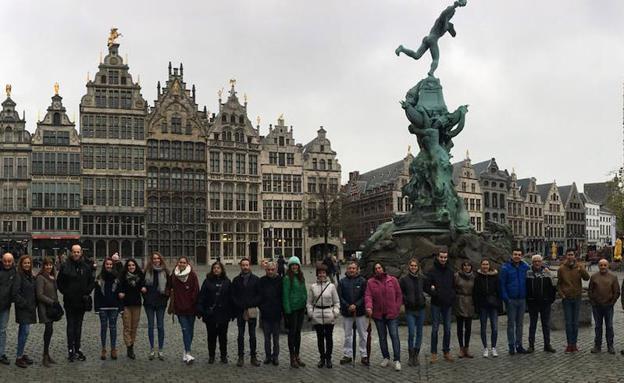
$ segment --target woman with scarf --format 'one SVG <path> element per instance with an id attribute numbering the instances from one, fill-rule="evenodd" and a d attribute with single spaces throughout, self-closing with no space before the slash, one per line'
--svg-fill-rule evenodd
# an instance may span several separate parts
<path id="1" fill-rule="evenodd" d="M 306 306 L 308 315 L 312 320 L 317 337 L 317 342 L 320 359 L 317 365 L 318 368 L 325 366 L 332 369 L 333 333 L 334 325 L 340 312 L 340 302 L 335 285 L 328 280 L 328 272 L 327 267 L 323 264 L 319 264 L 316 268 L 317 281 L 310 286 Z"/>
<path id="2" fill-rule="evenodd" d="M 164 259 L 159 252 L 153 252 L 146 265 L 144 276 L 144 285 L 141 290 L 143 294 L 143 303 L 148 323 L 148 337 L 150 345 L 150 351 L 148 359 L 152 360 L 157 356 L 160 361 L 164 360 L 163 350 L 165 333 L 164 332 L 164 317 L 170 292 L 169 277 L 169 272 Z M 154 349 L 154 326 L 155 322 L 158 335 L 158 350 L 156 355 Z"/>
<path id="3" fill-rule="evenodd" d="M 455 288 L 456 292 L 455 309 L 457 328 L 457 336 L 460 347 L 459 358 L 473 358 L 469 351 L 469 345 L 471 334 L 471 328 L 472 318 L 474 314 L 473 289 L 474 288 L 475 276 L 472 270 L 472 266 L 470 262 L 464 261 L 461 266 L 461 270 L 455 273 Z"/>
<path id="4" fill-rule="evenodd" d="M 401 278 L 399 282 L 403 296 L 403 301 L 405 308 L 405 314 L 408 327 L 408 347 L 409 355 L 408 366 L 419 366 L 418 358 L 422 341 L 422 336 L 425 313 L 425 298 L 423 291 L 424 276 L 420 273 L 420 269 L 418 259 L 413 258 L 409 261 L 408 268 L 408 274 Z"/>
<path id="5" fill-rule="evenodd" d="M 119 279 L 120 285 L 119 297 L 122 301 L 124 308 L 122 317 L 123 323 L 123 334 L 124 340 L 127 350 L 127 357 L 133 360 L 136 358 L 134 351 L 134 346 L 140 315 L 142 299 L 141 298 L 141 291 L 143 287 L 143 281 L 144 277 L 140 268 L 134 259 L 128 259 L 125 264 Z"/>
<path id="6" fill-rule="evenodd" d="M 41 270 L 36 278 L 36 295 L 38 303 L 38 309 L 39 323 L 45 324 L 44 335 L 44 347 L 42 365 L 45 367 L 50 367 L 50 364 L 55 364 L 55 362 L 49 355 L 49 350 L 51 339 L 53 332 L 53 322 L 59 318 L 50 318 L 50 311 L 53 305 L 60 307 L 58 299 L 54 265 L 53 259 L 46 257 L 43 261 Z"/>
<path id="7" fill-rule="evenodd" d="M 30 330 L 30 325 L 37 322 L 36 305 L 36 295 L 35 278 L 32 272 L 32 258 L 28 255 L 24 255 L 19 258 L 18 265 L 12 292 L 13 300 L 15 303 L 15 318 L 18 325 L 17 351 L 16 354 L 16 366 L 23 368 L 33 364 L 33 360 L 26 355 L 24 351 Z"/>
<path id="8" fill-rule="evenodd" d="M 110 355 L 111 359 L 116 360 L 117 356 L 116 342 L 117 336 L 117 319 L 119 312 L 123 310 L 122 302 L 118 295 L 120 289 L 119 284 L 118 276 L 114 268 L 114 261 L 110 258 L 106 258 L 103 262 L 102 269 L 96 280 L 94 303 L 95 312 L 99 314 L 100 321 L 101 355 L 100 360 L 106 360 L 107 356 L 106 344 L 107 328 L 110 332 L 110 338 L 111 350 Z"/>
<path id="9" fill-rule="evenodd" d="M 208 364 L 213 364 L 215 360 L 217 338 L 219 342 L 220 356 L 221 363 L 228 364 L 227 351 L 227 337 L 228 325 L 233 315 L 231 296 L 231 283 L 226 274 L 223 264 L 217 261 L 212 264 L 211 269 L 202 285 L 198 298 L 197 309 L 206 325 L 209 357 Z"/>
<path id="10" fill-rule="evenodd" d="M 198 277 L 192 269 L 187 257 L 183 256 L 178 259 L 177 264 L 170 278 L 172 292 L 169 312 L 176 315 L 180 324 L 183 336 L 184 350 L 182 359 L 184 363 L 188 365 L 192 364 L 195 359 L 191 354 L 191 349 L 194 332 L 197 300 L 199 291 Z"/>
<path id="11" fill-rule="evenodd" d="M 283 279 L 282 292 L 282 301 L 286 326 L 288 330 L 288 345 L 290 357 L 290 368 L 296 368 L 305 367 L 305 363 L 302 362 L 299 355 L 301 340 L 301 332 L 306 309 L 307 291 L 303 274 L 301 270 L 301 264 L 298 256 L 291 256 L 288 261 L 288 268 L 286 275 Z"/>

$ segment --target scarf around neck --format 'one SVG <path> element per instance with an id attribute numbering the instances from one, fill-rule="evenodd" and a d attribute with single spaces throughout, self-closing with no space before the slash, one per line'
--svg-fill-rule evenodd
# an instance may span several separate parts
<path id="1" fill-rule="evenodd" d="M 177 265 L 175 269 L 174 268 L 174 273 L 175 277 L 183 283 L 187 283 L 186 282 L 191 271 L 191 267 L 187 266 L 184 270 L 185 271 L 180 271 L 179 267 Z"/>
<path id="2" fill-rule="evenodd" d="M 167 277 L 166 272 L 163 271 L 162 268 L 156 268 L 155 266 L 151 272 L 146 272 L 145 277 L 145 282 L 146 286 L 154 286 L 154 274 L 158 273 L 157 274 L 157 284 L 158 290 L 160 294 L 165 294 L 167 280 L 166 282 Z"/>
<path id="3" fill-rule="evenodd" d="M 140 275 L 137 273 L 131 273 L 128 271 L 127 270 L 125 277 L 126 280 L 129 286 L 133 287 L 133 288 L 137 286 L 140 278 Z"/>

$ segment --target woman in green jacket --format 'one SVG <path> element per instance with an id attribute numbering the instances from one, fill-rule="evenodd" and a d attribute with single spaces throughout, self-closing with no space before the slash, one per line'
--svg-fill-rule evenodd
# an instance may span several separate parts
<path id="1" fill-rule="evenodd" d="M 288 270 L 283 280 L 283 304 L 285 320 L 288 330 L 288 345 L 290 356 L 290 364 L 292 368 L 306 367 L 299 356 L 302 326 L 306 310 L 307 292 L 304 277 L 301 268 L 301 264 L 298 256 L 291 256 L 288 261 Z"/>

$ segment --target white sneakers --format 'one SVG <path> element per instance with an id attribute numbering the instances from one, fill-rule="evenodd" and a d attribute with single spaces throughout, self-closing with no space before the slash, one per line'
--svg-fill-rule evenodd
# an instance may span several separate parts
<path id="1" fill-rule="evenodd" d="M 384 358 L 380 364 L 380 366 L 385 368 L 386 367 L 389 365 L 390 361 L 388 358 Z"/>
<path id="2" fill-rule="evenodd" d="M 482 354 L 484 358 L 488 358 L 489 357 L 489 353 L 488 348 L 484 348 L 483 350 L 483 354 Z"/>
<path id="3" fill-rule="evenodd" d="M 495 347 L 492 347 L 490 352 L 487 348 L 484 348 L 483 353 L 483 357 L 487 359 L 490 354 L 493 357 L 498 357 L 498 353 Z"/>
<path id="4" fill-rule="evenodd" d="M 191 364 L 195 359 L 190 353 L 184 352 L 183 355 L 183 362 L 187 364 Z"/>
<path id="5" fill-rule="evenodd" d="M 394 367 L 395 371 L 400 371 L 401 369 L 401 365 L 400 361 L 395 361 Z"/>
<path id="6" fill-rule="evenodd" d="M 491 353 L 493 357 L 498 357 L 498 353 L 495 347 L 494 347 L 491 349 Z"/>

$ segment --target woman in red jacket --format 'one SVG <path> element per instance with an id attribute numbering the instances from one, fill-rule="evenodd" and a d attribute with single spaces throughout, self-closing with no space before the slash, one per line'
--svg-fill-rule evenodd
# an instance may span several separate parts
<path id="1" fill-rule="evenodd" d="M 387 367 L 390 361 L 387 340 L 387 333 L 389 332 L 392 344 L 394 365 L 396 371 L 401 371 L 400 358 L 400 343 L 398 331 L 398 318 L 403 298 L 399 283 L 396 278 L 385 273 L 385 269 L 381 263 L 374 264 L 374 276 L 368 280 L 365 295 L 365 304 L 367 315 L 374 319 L 378 333 L 380 346 L 383 358 L 380 366 Z"/>
<path id="2" fill-rule="evenodd" d="M 198 277 L 192 269 L 187 257 L 183 256 L 178 259 L 177 264 L 171 276 L 172 300 L 170 303 L 170 312 L 176 315 L 180 324 L 182 331 L 184 347 L 183 360 L 186 364 L 191 364 L 195 358 L 190 354 L 193 337 L 196 312 L 196 306 L 199 289 Z"/>

